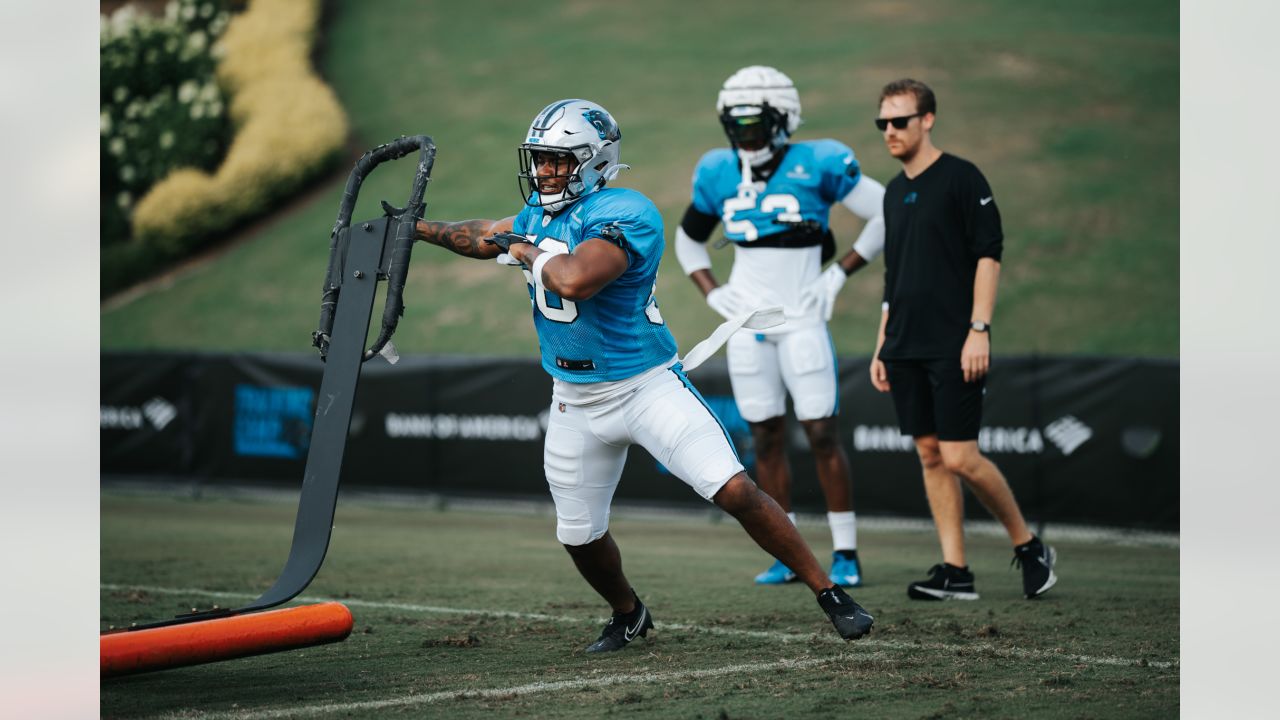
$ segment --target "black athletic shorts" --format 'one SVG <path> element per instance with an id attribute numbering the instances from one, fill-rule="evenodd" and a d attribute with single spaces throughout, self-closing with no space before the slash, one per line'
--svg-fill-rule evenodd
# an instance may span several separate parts
<path id="1" fill-rule="evenodd" d="M 977 440 L 980 429 L 983 399 L 985 392 L 985 377 L 973 382 L 965 382 L 959 357 L 943 359 L 905 360 L 886 360 L 885 364 L 900 427 L 903 434 L 915 437 L 937 434 L 939 440 L 948 441 Z"/>

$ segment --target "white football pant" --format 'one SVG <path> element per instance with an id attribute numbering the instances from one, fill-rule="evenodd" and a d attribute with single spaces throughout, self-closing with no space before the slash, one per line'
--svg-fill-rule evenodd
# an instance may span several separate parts
<path id="1" fill-rule="evenodd" d="M 825 324 L 795 329 L 789 332 L 764 335 L 749 331 L 738 331 L 727 343 L 728 368 L 735 401 L 742 417 L 749 422 L 760 422 L 785 414 L 787 393 L 791 395 L 796 415 L 799 420 L 813 420 L 829 417 L 836 414 L 838 382 L 834 348 Z"/>
<path id="2" fill-rule="evenodd" d="M 602 537 L 608 529 L 611 500 L 620 478 L 629 446 L 637 443 L 706 500 L 711 500 L 723 485 L 743 469 L 726 431 L 684 375 L 674 366 L 620 397 L 586 406 L 563 404 L 553 398 L 544 447 L 544 470 L 556 508 L 558 541 L 569 546 L 585 545 Z"/>

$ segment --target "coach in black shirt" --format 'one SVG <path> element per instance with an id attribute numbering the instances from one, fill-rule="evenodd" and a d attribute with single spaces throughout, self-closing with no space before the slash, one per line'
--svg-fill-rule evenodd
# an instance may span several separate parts
<path id="1" fill-rule="evenodd" d="M 985 379 L 990 363 L 991 325 L 1003 247 L 1000 217 L 993 192 L 976 165 L 934 148 L 930 136 L 935 121 L 936 101 L 932 90 L 920 82 L 908 79 L 890 83 L 881 92 L 877 122 L 890 154 L 902 162 L 903 170 L 887 186 L 884 202 L 886 271 L 883 312 L 871 369 L 872 384 L 882 392 L 891 391 L 903 433 L 913 436 L 922 465 L 926 493 L 942 547 L 943 562 L 931 568 L 928 579 L 909 584 L 908 597 L 921 600 L 978 599 L 973 575 L 965 560 L 961 479 L 1006 528 L 1023 572 L 1024 597 L 1035 598 L 1054 585 L 1055 550 L 1031 534 L 1004 476 L 978 449 Z"/>

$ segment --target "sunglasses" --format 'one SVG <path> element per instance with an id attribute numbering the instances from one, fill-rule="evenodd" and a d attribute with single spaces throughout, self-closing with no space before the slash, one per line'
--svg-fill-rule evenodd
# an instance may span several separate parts
<path id="1" fill-rule="evenodd" d="M 891 122 L 893 127 L 900 130 L 904 129 L 908 126 L 910 119 L 921 116 L 925 113 L 918 112 L 911 115 L 889 118 L 879 118 L 875 119 L 875 125 L 881 132 L 885 131 Z"/>

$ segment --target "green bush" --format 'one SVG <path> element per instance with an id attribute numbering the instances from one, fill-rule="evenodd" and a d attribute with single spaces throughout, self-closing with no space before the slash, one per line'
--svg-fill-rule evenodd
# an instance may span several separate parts
<path id="1" fill-rule="evenodd" d="M 132 214 L 137 202 L 153 185 L 177 167 L 215 168 L 230 140 L 231 128 L 222 91 L 216 81 L 213 44 L 224 30 L 230 18 L 223 0 L 174 0 L 168 4 L 164 18 L 146 15 L 127 5 L 100 23 L 100 134 L 101 242 L 104 248 L 128 241 Z"/>
<path id="2" fill-rule="evenodd" d="M 255 0 L 244 13 L 234 17 L 220 42 L 224 52 L 217 69 L 218 80 L 232 94 L 230 113 L 236 132 L 224 160 L 213 174 L 194 167 L 174 170 L 137 204 L 134 216 L 135 237 L 168 257 L 189 253 L 203 241 L 265 211 L 331 165 L 340 156 L 348 131 L 347 119 L 333 91 L 311 70 L 310 55 L 319 17 L 318 0 Z"/>
<path id="3" fill-rule="evenodd" d="M 205 37 L 221 36 L 208 54 L 209 78 L 193 86 L 179 82 L 169 95 L 158 91 L 146 118 L 173 118 L 185 112 L 189 136 L 166 138 L 159 121 L 127 132 L 124 146 L 104 140 L 102 228 L 131 223 L 131 239 L 117 248 L 108 248 L 104 239 L 101 274 L 102 294 L 113 292 L 198 249 L 204 242 L 263 212 L 324 170 L 340 156 L 348 131 L 347 119 L 335 95 L 311 69 L 310 55 L 319 19 L 319 0 L 254 0 L 245 11 L 228 17 L 223 9 L 206 18 L 205 0 L 183 0 L 171 4 L 165 20 L 131 20 L 128 26 L 145 25 L 145 49 L 133 49 L 145 59 L 153 49 L 172 46 L 172 37 L 156 26 L 181 25 L 189 38 L 202 31 Z M 121 151 L 112 158 L 128 158 L 134 179 L 155 171 L 145 195 L 122 187 L 115 197 L 106 198 L 107 157 L 113 149 Z M 191 159 L 158 170 L 156 151 L 148 146 L 144 170 L 142 157 L 127 138 L 153 132 L 155 147 L 183 147 Z M 197 58 L 179 55 L 172 68 L 150 67 L 133 81 L 137 87 L 166 87 L 178 73 L 197 66 Z M 201 133 L 218 125 L 223 135 Z M 104 110 L 104 127 L 113 123 Z M 215 147 L 209 144 L 211 138 L 224 140 Z M 108 85 L 104 58 L 104 95 Z M 142 117 L 143 109 L 136 109 L 132 119 Z M 207 21 L 201 27 L 181 24 Z"/>

